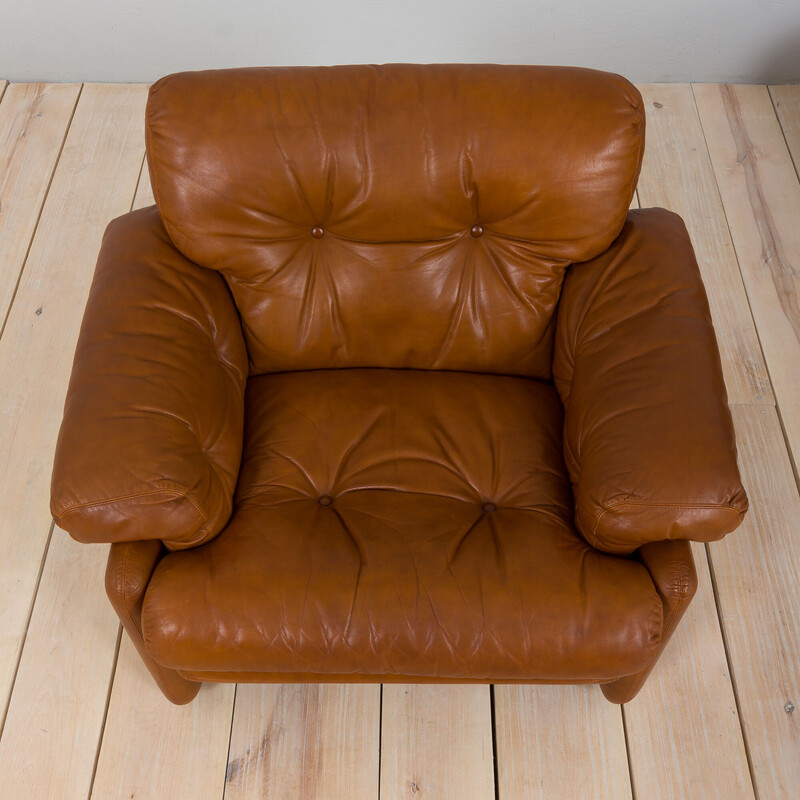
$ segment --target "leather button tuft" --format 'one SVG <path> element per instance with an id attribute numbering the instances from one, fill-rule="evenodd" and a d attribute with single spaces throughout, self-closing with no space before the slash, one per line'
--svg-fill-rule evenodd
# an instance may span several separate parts
<path id="1" fill-rule="evenodd" d="M 471 236 L 475 238 L 479 238 L 483 236 L 484 230 L 481 225 L 474 225 L 470 230 Z"/>
<path id="2" fill-rule="evenodd" d="M 313 238 L 319 239 L 323 237 L 324 233 L 323 227 L 318 226 L 312 227 L 311 234 Z"/>
<path id="3" fill-rule="evenodd" d="M 326 495 L 324 495 L 319 498 L 319 503 L 323 506 L 327 506 L 331 505 L 333 501 L 331 497 Z"/>
<path id="4" fill-rule="evenodd" d="M 482 508 L 485 513 L 489 513 L 495 511 L 496 509 L 496 505 L 492 503 L 488 502 L 483 504 Z"/>

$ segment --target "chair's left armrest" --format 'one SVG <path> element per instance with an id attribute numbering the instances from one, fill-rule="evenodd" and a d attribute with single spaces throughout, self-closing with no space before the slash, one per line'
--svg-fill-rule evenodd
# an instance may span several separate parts
<path id="1" fill-rule="evenodd" d="M 716 540 L 738 527 L 748 506 L 737 465 L 734 432 L 706 295 L 686 229 L 679 217 L 662 209 L 632 211 L 620 235 L 604 255 L 569 268 L 559 305 L 553 369 L 554 379 L 565 408 L 564 453 L 574 492 L 576 526 L 589 544 L 608 553 L 630 553 L 644 543 L 669 539 Z"/>
<path id="2" fill-rule="evenodd" d="M 238 313 L 222 276 L 190 262 L 174 247 L 162 225 L 155 206 L 128 214 L 110 223 L 103 242 L 78 341 L 55 457 L 51 491 L 51 511 L 57 523 L 81 542 L 117 542 L 160 539 L 171 549 L 193 547 L 215 536 L 228 521 L 241 458 L 245 385 L 248 373 L 248 360 Z"/>

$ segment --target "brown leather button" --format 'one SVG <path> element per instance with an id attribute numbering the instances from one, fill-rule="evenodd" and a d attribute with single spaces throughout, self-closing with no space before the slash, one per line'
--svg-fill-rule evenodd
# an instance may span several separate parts
<path id="1" fill-rule="evenodd" d="M 322 227 L 316 226 L 311 229 L 311 234 L 314 238 L 319 239 L 324 235 L 324 231 Z"/>
<path id="2" fill-rule="evenodd" d="M 488 502 L 484 504 L 483 504 L 482 508 L 485 513 L 489 513 L 495 511 L 496 509 L 496 505 L 492 503 Z"/>
<path id="3" fill-rule="evenodd" d="M 324 495 L 319 498 L 319 501 L 320 505 L 325 506 L 329 506 L 333 502 L 331 497 L 326 495 Z"/>
<path id="4" fill-rule="evenodd" d="M 474 225 L 470 230 L 470 234 L 475 238 L 479 238 L 484 234 L 484 229 L 479 225 Z"/>

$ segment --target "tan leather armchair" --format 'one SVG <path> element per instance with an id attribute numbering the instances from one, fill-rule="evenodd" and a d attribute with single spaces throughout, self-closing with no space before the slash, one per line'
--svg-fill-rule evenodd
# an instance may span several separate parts
<path id="1" fill-rule="evenodd" d="M 747 509 L 712 323 L 691 245 L 681 219 L 662 208 L 628 212 L 643 154 L 645 117 L 637 89 L 619 76 L 581 69 L 482 65 L 395 65 L 214 71 L 173 75 L 152 86 L 147 112 L 147 156 L 157 205 L 112 221 L 103 243 L 77 349 L 54 466 L 51 510 L 58 524 L 81 542 L 112 542 L 106 586 L 113 605 L 158 684 L 173 703 L 192 700 L 202 681 L 600 682 L 608 699 L 622 703 L 637 693 L 693 595 L 696 579 L 688 540 L 714 541 L 737 527 Z"/>

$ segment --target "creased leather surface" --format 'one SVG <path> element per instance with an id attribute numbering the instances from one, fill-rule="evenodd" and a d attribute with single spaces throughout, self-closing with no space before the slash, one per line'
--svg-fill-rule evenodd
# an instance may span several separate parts
<path id="1" fill-rule="evenodd" d="M 646 544 L 639 549 L 637 556 L 647 568 L 663 601 L 664 626 L 658 656 L 662 653 L 697 590 L 697 576 L 690 542 L 683 540 L 663 540 Z M 616 703 L 628 703 L 634 698 L 646 681 L 656 662 L 656 658 L 640 672 L 603 685 L 601 690 L 607 699 Z"/>
<path id="2" fill-rule="evenodd" d="M 339 367 L 408 367 L 550 377 L 553 316 L 566 264 L 596 255 L 607 247 L 622 227 L 638 174 L 644 142 L 644 114 L 638 90 L 619 76 L 584 69 L 493 65 L 388 65 L 321 68 L 267 68 L 183 73 L 164 78 L 152 86 L 147 115 L 148 161 L 159 211 L 175 244 L 195 262 L 224 273 L 241 314 L 253 373 Z"/>
<path id="3" fill-rule="evenodd" d="M 643 155 L 644 114 L 639 93 L 621 77 L 579 69 L 480 65 L 392 65 L 214 71 L 169 76 L 153 86 L 146 116 L 148 159 L 157 205 L 114 221 L 105 238 L 78 345 L 53 472 L 52 511 L 58 523 L 81 541 L 116 541 L 109 563 L 109 592 L 130 629 L 148 664 L 176 700 L 196 690 L 169 669 L 200 679 L 284 679 L 608 682 L 607 696 L 623 699 L 640 685 L 692 595 L 693 568 L 686 539 L 713 540 L 735 528 L 747 508 L 708 307 L 689 240 L 680 219 L 662 210 L 626 214 Z"/>
<path id="4" fill-rule="evenodd" d="M 110 548 L 105 578 L 106 594 L 142 660 L 163 693 L 175 704 L 189 703 L 198 694 L 200 683 L 185 679 L 174 671 L 165 668 L 155 662 L 145 651 L 141 630 L 141 610 L 145 591 L 156 565 L 165 553 L 162 543 L 157 540 L 144 540 L 135 542 L 114 543 Z"/>
<path id="5" fill-rule="evenodd" d="M 238 317 L 225 283 L 218 274 L 190 263 L 171 245 L 154 206 L 112 221 L 105 236 L 82 325 L 56 451 L 51 492 L 51 510 L 58 524 L 78 540 L 87 542 L 162 539 L 169 548 L 189 547 L 213 537 L 229 519 L 240 460 L 247 358 Z"/>
<path id="6" fill-rule="evenodd" d="M 678 216 L 662 209 L 632 211 L 621 234 L 609 250 L 590 262 L 571 266 L 565 282 L 559 308 L 553 372 L 565 408 L 564 448 L 575 497 L 575 522 L 589 545 L 608 552 L 630 553 L 643 543 L 669 539 L 716 540 L 738 527 L 748 506 L 737 466 L 735 440 L 715 336 L 702 281 L 684 224 Z"/>
<path id="7" fill-rule="evenodd" d="M 147 651 L 160 663 L 183 670 L 388 674 L 449 677 L 602 680 L 636 672 L 648 662 L 661 637 L 661 601 L 642 564 L 593 552 L 572 529 L 569 485 L 561 457 L 562 408 L 553 386 L 525 379 L 452 373 L 381 370 L 338 370 L 256 377 L 248 384 L 244 457 L 233 518 L 221 535 L 203 547 L 167 556 L 158 566 L 144 598 L 143 627 Z"/>

